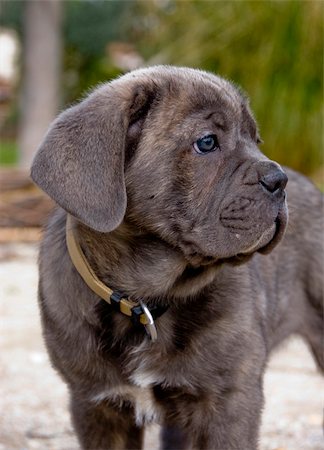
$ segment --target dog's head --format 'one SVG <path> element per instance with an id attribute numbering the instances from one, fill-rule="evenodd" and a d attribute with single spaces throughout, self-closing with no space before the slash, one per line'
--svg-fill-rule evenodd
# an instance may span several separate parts
<path id="1" fill-rule="evenodd" d="M 102 232 L 111 232 L 125 220 L 142 229 L 155 235 L 183 253 L 188 261 L 196 265 L 248 255 L 256 251 L 269 251 L 280 239 L 286 226 L 287 214 L 284 189 L 288 179 L 279 165 L 267 159 L 258 148 L 259 138 L 257 128 L 246 100 L 232 84 L 211 74 L 191 69 L 170 67 L 153 67 L 132 72 L 97 89 L 79 104 L 62 113 L 50 128 L 33 162 L 32 179 L 63 208 L 89 227 Z"/>

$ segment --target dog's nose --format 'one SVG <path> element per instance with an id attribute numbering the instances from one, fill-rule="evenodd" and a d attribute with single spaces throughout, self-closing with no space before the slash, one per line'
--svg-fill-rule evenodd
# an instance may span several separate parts
<path id="1" fill-rule="evenodd" d="M 280 191 L 281 192 L 284 190 L 288 181 L 288 177 L 282 169 L 276 165 L 272 166 L 266 171 L 261 175 L 259 182 L 267 191 L 273 194 Z"/>

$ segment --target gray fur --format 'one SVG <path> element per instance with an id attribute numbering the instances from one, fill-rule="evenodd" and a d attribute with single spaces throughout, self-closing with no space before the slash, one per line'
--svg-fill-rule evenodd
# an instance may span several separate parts
<path id="1" fill-rule="evenodd" d="M 293 332 L 306 338 L 321 371 L 324 367 L 321 344 L 323 308 L 322 303 L 323 243 L 322 194 L 304 177 L 287 169 L 289 222 L 285 197 L 286 177 L 279 165 L 267 159 L 258 149 L 259 135 L 246 100 L 230 83 L 211 74 L 187 68 L 155 67 L 132 72 L 95 90 L 87 99 L 60 115 L 50 129 L 33 163 L 32 177 L 60 206 L 50 219 L 41 248 L 39 298 L 45 339 L 52 362 L 70 388 L 72 418 L 81 446 L 86 449 L 141 449 L 145 422 L 156 419 L 162 425 L 161 448 L 238 449 L 256 449 L 263 401 L 263 374 L 271 350 Z M 156 343 L 150 342 L 142 326 L 134 326 L 128 318 L 113 310 L 87 287 L 71 263 L 65 244 L 66 210 L 73 215 L 84 252 L 99 278 L 112 288 L 124 291 L 135 300 L 143 299 L 147 305 L 168 305 L 169 309 L 156 322 L 159 337 Z M 207 133 L 217 134 L 221 149 L 206 155 L 196 154 L 193 143 Z"/>

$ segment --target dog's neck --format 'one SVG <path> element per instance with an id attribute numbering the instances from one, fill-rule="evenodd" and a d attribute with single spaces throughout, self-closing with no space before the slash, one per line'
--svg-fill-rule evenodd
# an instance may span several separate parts
<path id="1" fill-rule="evenodd" d="M 82 224 L 78 224 L 78 235 L 81 246 L 91 266 L 97 275 L 106 285 L 115 290 L 120 290 L 126 293 L 135 300 L 144 299 L 149 303 L 151 302 L 163 305 L 186 300 L 196 295 L 214 279 L 216 267 L 200 267 L 194 268 L 189 266 L 181 252 L 159 238 L 124 221 L 118 228 L 110 233 L 100 233 L 90 229 Z"/>

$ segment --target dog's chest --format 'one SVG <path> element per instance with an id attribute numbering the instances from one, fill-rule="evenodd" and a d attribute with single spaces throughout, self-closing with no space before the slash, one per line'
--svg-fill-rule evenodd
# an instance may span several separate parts
<path id="1" fill-rule="evenodd" d="M 177 370 L 173 369 L 172 360 L 165 351 L 159 351 L 159 349 L 152 350 L 150 341 L 145 340 L 141 345 L 129 351 L 127 355 L 128 363 L 126 367 L 117 367 L 121 374 L 121 379 L 125 380 L 124 382 L 115 386 L 100 390 L 92 399 L 95 403 L 108 402 L 113 406 L 121 409 L 127 405 L 131 405 L 134 410 L 135 419 L 138 426 L 154 422 L 161 423 L 163 418 L 165 407 L 165 402 L 167 402 L 167 394 L 161 398 L 160 391 L 176 388 L 181 393 L 183 389 L 191 387 L 186 375 L 186 370 L 179 374 Z"/>
<path id="2" fill-rule="evenodd" d="M 158 422 L 161 415 L 161 410 L 154 397 L 153 389 L 153 385 L 157 383 L 158 379 L 154 375 L 143 372 L 135 372 L 130 378 L 130 384 L 121 384 L 111 388 L 102 391 L 92 397 L 92 401 L 96 403 L 100 403 L 104 401 L 108 401 L 115 407 L 122 409 L 124 405 L 130 405 L 134 408 L 135 420 L 138 426 L 153 422 Z"/>

